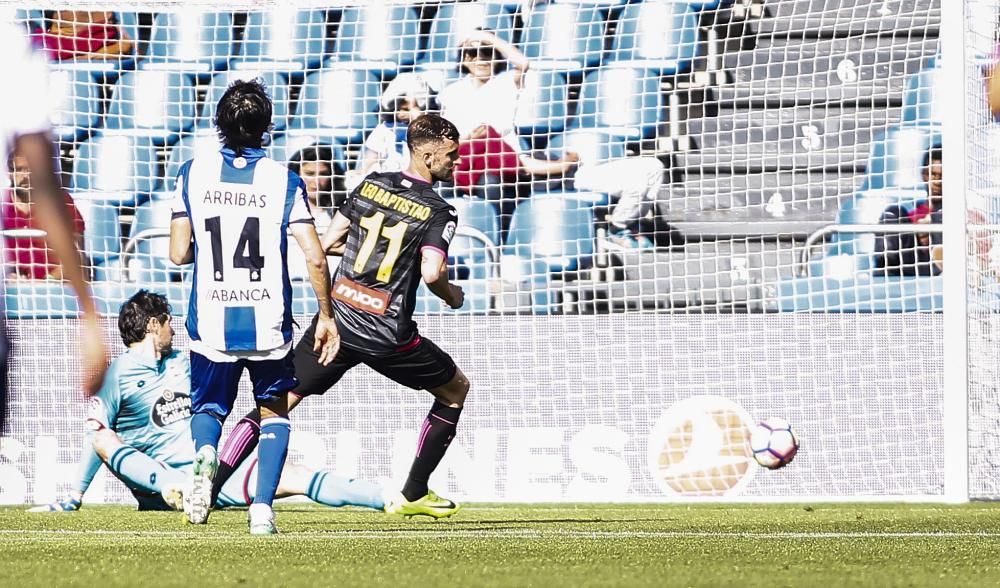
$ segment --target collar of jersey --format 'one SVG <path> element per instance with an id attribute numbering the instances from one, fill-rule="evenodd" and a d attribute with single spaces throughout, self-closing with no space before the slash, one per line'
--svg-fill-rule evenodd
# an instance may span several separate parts
<path id="1" fill-rule="evenodd" d="M 239 156 L 244 158 L 249 162 L 253 162 L 266 156 L 266 151 L 262 148 L 241 148 Z M 237 157 L 235 150 L 225 147 L 220 151 L 228 162 L 230 162 Z"/>
<path id="2" fill-rule="evenodd" d="M 155 370 L 159 370 L 159 362 L 154 358 L 148 357 L 137 350 L 132 348 L 130 348 L 124 353 L 129 357 L 132 362 L 144 367 Z"/>

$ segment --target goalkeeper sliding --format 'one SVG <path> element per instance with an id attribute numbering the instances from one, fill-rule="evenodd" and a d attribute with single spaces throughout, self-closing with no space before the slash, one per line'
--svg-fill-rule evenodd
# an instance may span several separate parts
<path id="1" fill-rule="evenodd" d="M 172 349 L 173 331 L 169 304 L 163 296 L 141 290 L 124 303 L 119 313 L 119 331 L 128 350 L 112 362 L 101 389 L 90 401 L 87 419 L 88 430 L 72 494 L 65 500 L 31 509 L 35 512 L 73 511 L 80 508 L 83 496 L 103 462 L 131 490 L 142 510 L 183 510 L 183 497 L 188 487 L 195 454 L 190 434 L 191 405 L 190 390 L 190 368 L 188 356 Z M 315 471 L 289 463 L 281 475 L 277 496 L 305 495 L 315 502 L 334 507 L 353 505 L 385 510 L 380 486 L 364 481 L 347 479 L 326 471 Z M 216 507 L 246 506 L 252 503 L 257 460 L 251 456 L 240 462 L 232 476 L 214 490 Z"/>

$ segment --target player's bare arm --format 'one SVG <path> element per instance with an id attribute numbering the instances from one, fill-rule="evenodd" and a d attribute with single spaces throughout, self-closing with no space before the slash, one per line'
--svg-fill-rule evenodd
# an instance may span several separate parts
<path id="1" fill-rule="evenodd" d="M 55 152 L 51 141 L 46 133 L 24 134 L 17 139 L 16 149 L 27 161 L 31 176 L 31 197 L 36 208 L 38 223 L 46 233 L 48 244 L 59 260 L 62 268 L 61 276 L 69 281 L 78 299 L 83 321 L 81 337 L 83 342 L 81 346 L 85 391 L 89 395 L 95 393 L 101 386 L 108 361 L 95 303 L 84 275 L 80 254 L 74 236 L 75 230 L 65 205 L 54 164 Z"/>
<path id="2" fill-rule="evenodd" d="M 335 215 L 331 223 L 327 228 L 321 240 L 322 246 L 327 255 L 342 256 L 345 250 L 349 233 L 350 225 L 350 220 L 338 211 Z"/>
<path id="3" fill-rule="evenodd" d="M 334 319 L 330 293 L 330 275 L 325 252 L 314 226 L 309 223 L 295 223 L 289 227 L 304 254 L 311 283 L 316 294 L 319 307 L 319 312 L 315 337 L 314 351 L 319 353 L 318 362 L 325 366 L 332 362 L 339 349 L 340 339 Z"/>
<path id="4" fill-rule="evenodd" d="M 448 269 L 447 260 L 441 252 L 430 248 L 425 248 L 421 253 L 421 275 L 430 290 L 453 309 L 460 309 L 464 303 L 464 292 L 461 287 L 450 283 L 448 276 Z"/>
<path id="5" fill-rule="evenodd" d="M 191 264 L 194 260 L 194 249 L 192 239 L 192 229 L 190 219 L 186 217 L 180 217 L 171 220 L 170 237 L 170 258 L 173 263 L 177 265 Z"/>

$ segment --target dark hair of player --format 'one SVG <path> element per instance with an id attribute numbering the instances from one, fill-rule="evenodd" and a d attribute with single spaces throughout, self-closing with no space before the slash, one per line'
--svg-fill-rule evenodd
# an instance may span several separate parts
<path id="1" fill-rule="evenodd" d="M 298 175 L 301 169 L 301 164 L 309 162 L 327 164 L 332 171 L 334 167 L 333 160 L 333 152 L 330 147 L 321 145 L 310 145 L 295 153 L 291 158 L 288 163 L 289 168 Z"/>
<path id="2" fill-rule="evenodd" d="M 162 323 L 166 322 L 171 313 L 170 305 L 166 298 L 162 295 L 142 289 L 122 304 L 119 314 L 118 326 L 123 343 L 127 346 L 141 341 L 146 337 L 149 320 L 154 318 Z"/>
<path id="3" fill-rule="evenodd" d="M 924 154 L 922 161 L 922 169 L 927 170 L 930 166 L 932 161 L 939 162 L 943 160 L 942 148 L 941 144 L 933 144 Z"/>
<path id="4" fill-rule="evenodd" d="M 449 139 L 457 143 L 459 139 L 459 132 L 453 123 L 436 114 L 424 114 L 411 122 L 407 129 L 407 144 L 410 151 L 415 152 L 417 148 L 428 142 L 439 142 Z"/>
<path id="5" fill-rule="evenodd" d="M 217 105 L 215 120 L 215 126 L 219 137 L 225 146 L 238 152 L 243 148 L 260 148 L 263 143 L 263 135 L 270 130 L 273 108 L 272 102 L 263 84 L 257 80 L 237 80 L 229 86 Z"/>

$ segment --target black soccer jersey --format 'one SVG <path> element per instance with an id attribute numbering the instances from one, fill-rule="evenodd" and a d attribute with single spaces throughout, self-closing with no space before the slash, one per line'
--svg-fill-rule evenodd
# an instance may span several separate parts
<path id="1" fill-rule="evenodd" d="M 332 291 L 335 314 L 343 345 L 372 354 L 388 354 L 413 341 L 417 334 L 417 325 L 412 319 L 418 285 L 421 279 L 421 251 L 426 248 L 436 249 L 445 256 L 457 226 L 457 211 L 433 190 L 431 184 L 401 173 L 372 173 L 353 191 L 340 211 L 351 221 L 345 252 L 334 276 Z"/>

